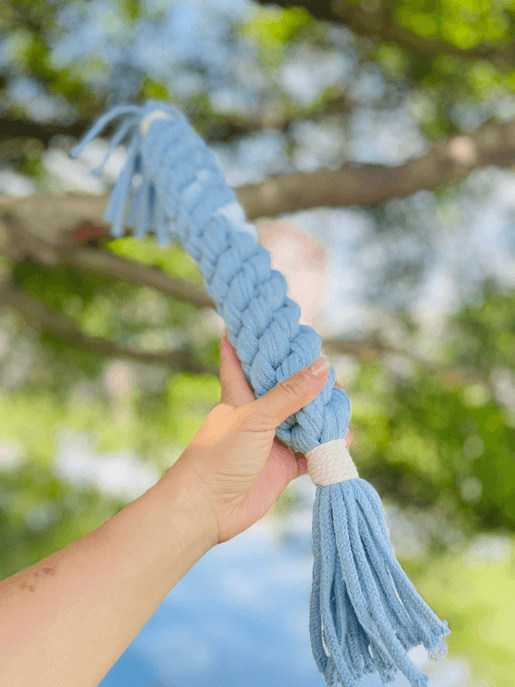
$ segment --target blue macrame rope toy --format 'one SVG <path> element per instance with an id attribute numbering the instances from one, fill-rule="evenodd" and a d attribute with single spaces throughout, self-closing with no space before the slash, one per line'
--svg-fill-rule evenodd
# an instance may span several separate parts
<path id="1" fill-rule="evenodd" d="M 121 105 L 113 108 L 99 119 L 71 153 L 74 158 L 116 117 L 123 116 L 122 124 L 112 138 L 103 162 L 93 173 L 98 176 L 114 147 L 131 133 L 126 163 L 113 189 L 104 217 L 112 226 L 112 236 L 122 237 L 128 225 L 140 239 L 153 230 L 160 246 L 166 246 L 175 235 L 202 271 L 208 291 L 227 327 L 228 336 L 239 357 L 244 375 L 258 398 L 321 355 L 321 338 L 313 328 L 299 323 L 301 311 L 297 303 L 287 297 L 288 284 L 282 273 L 271 269 L 270 252 L 258 243 L 256 227 L 249 223 L 234 191 L 228 187 L 213 153 L 179 110 L 165 103 L 150 100 L 141 106 Z M 336 376 L 332 367 L 328 379 L 318 397 L 282 423 L 275 433 L 285 444 L 307 456 L 310 477 L 317 486 L 313 519 L 313 582 L 310 600 L 309 625 L 314 659 L 328 686 L 358 687 L 363 676 L 378 672 L 383 684 L 391 683 L 400 670 L 414 687 L 428 687 L 428 678 L 411 661 L 406 652 L 422 643 L 433 659 L 440 660 L 448 654 L 444 637 L 450 633 L 447 621 L 440 621 L 412 585 L 393 553 L 379 495 L 369 483 L 360 478 L 345 445 L 351 410 L 350 399 L 344 390 L 334 386 Z"/>

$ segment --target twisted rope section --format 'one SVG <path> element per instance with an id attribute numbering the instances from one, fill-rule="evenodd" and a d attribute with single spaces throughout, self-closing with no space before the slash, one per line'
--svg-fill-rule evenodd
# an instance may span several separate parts
<path id="1" fill-rule="evenodd" d="M 200 267 L 206 282 L 206 287 L 227 327 L 229 339 L 236 350 L 245 376 L 257 398 L 321 356 L 321 338 L 312 327 L 299 324 L 301 312 L 299 305 L 287 296 L 288 284 L 280 272 L 271 269 L 271 257 L 269 251 L 258 243 L 255 227 L 242 222 L 244 217 L 233 190 L 228 187 L 214 155 L 201 138 L 195 133 L 181 112 L 168 109 L 149 112 L 140 125 L 147 132 L 140 144 L 141 165 L 145 176 L 138 191 L 131 198 L 131 216 L 128 221 L 138 235 L 146 233 L 152 224 L 151 217 L 142 216 L 139 206 L 146 207 L 151 196 L 154 213 L 175 218 L 175 226 L 168 228 L 179 236 L 184 249 Z M 350 399 L 344 390 L 334 387 L 335 373 L 332 367 L 326 384 L 316 399 L 281 424 L 277 430 L 278 438 L 297 451 L 305 452 L 325 442 L 346 437 L 350 415 Z M 149 188 L 145 192 L 140 189 L 144 184 Z"/>

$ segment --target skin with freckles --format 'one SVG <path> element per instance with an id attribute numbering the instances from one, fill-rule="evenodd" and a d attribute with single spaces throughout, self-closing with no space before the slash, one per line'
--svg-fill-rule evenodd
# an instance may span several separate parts
<path id="1" fill-rule="evenodd" d="M 184 469 L 185 482 L 191 490 L 192 498 L 207 516 L 215 528 L 215 543 L 227 541 L 252 525 L 269 511 L 290 482 L 308 471 L 307 460 L 304 454 L 292 450 L 275 436 L 276 429 L 285 419 L 312 401 L 320 392 L 327 380 L 329 371 L 314 379 L 305 380 L 297 386 L 295 379 L 300 380 L 301 371 L 257 400 L 243 373 L 239 358 L 225 333 L 221 341 L 220 369 L 221 399 L 217 406 L 211 411 L 187 448 L 173 466 L 177 470 Z M 354 442 L 353 434 L 349 431 L 347 437 L 347 449 Z M 342 388 L 337 381 L 334 386 Z"/>
<path id="2" fill-rule="evenodd" d="M 36 590 L 36 585 L 30 584 L 24 581 L 19 586 L 20 589 L 26 589 L 32 592 Z M 42 569 L 43 575 L 55 575 L 55 571 L 53 568 L 45 567 Z M 37 571 L 33 571 L 33 577 L 39 577 L 40 573 Z"/>

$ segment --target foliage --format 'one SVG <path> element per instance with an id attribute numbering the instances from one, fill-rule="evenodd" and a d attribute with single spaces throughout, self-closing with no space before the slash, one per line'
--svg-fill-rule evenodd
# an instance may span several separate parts
<path id="1" fill-rule="evenodd" d="M 378 361 L 362 367 L 353 387 L 353 417 L 362 437 L 361 444 L 356 446 L 357 459 L 380 492 L 399 502 L 425 508 L 439 506 L 447 511 L 448 521 L 457 524 L 470 536 L 477 531 L 505 530 L 512 531 L 515 525 L 514 493 L 515 467 L 513 456 L 515 449 L 515 414 L 512 406 L 492 395 L 492 389 L 486 383 L 472 383 L 457 374 L 438 375 L 419 368 L 407 375 L 395 374 Z M 488 283 L 483 286 L 478 305 L 465 304 L 449 323 L 445 344 L 448 362 L 478 370 L 488 379 L 494 369 L 511 379 L 514 373 L 513 356 L 508 355 L 515 330 L 515 292 L 506 290 L 503 294 Z"/>
<path id="2" fill-rule="evenodd" d="M 435 611 L 440 617 L 452 618 L 452 632 L 447 639 L 450 655 L 468 656 L 473 664 L 474 676 L 484 676 L 487 681 L 480 682 L 498 687 L 510 687 L 515 666 L 515 656 L 511 631 L 515 599 L 513 578 L 515 569 L 515 558 L 512 539 L 492 538 L 489 544 L 480 539 L 477 545 L 467 550 L 460 548 L 446 553 L 435 562 L 425 565 L 422 574 L 417 580 L 417 587 L 426 599 L 430 598 Z"/>

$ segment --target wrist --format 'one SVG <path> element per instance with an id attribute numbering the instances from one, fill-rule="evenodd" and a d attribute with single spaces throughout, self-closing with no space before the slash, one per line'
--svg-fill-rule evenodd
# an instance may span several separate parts
<path id="1" fill-rule="evenodd" d="M 174 501 L 182 511 L 191 521 L 199 531 L 205 546 L 206 552 L 215 546 L 218 542 L 218 525 L 212 509 L 203 493 L 201 485 L 202 481 L 196 472 L 186 465 L 177 460 L 167 471 L 160 480 L 164 488 L 172 493 Z"/>

